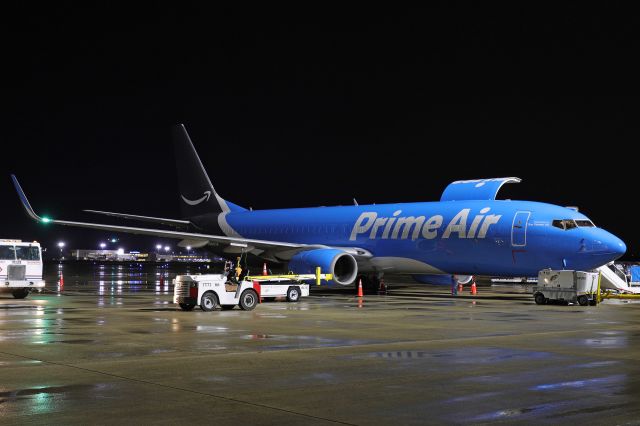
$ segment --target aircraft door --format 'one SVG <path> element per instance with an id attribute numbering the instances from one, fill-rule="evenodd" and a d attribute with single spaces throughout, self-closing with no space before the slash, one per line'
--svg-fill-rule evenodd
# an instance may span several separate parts
<path id="1" fill-rule="evenodd" d="M 511 245 L 514 247 L 522 247 L 526 246 L 526 235 L 528 223 L 529 218 L 531 213 L 527 211 L 519 211 L 515 214 L 512 225 L 511 238 Z"/>

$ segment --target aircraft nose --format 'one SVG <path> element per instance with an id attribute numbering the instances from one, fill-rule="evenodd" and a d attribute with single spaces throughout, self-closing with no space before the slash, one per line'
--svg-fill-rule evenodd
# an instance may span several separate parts
<path id="1" fill-rule="evenodd" d="M 626 244 L 619 238 L 612 234 L 610 234 L 610 237 L 611 241 L 609 242 L 609 246 L 610 246 L 612 250 L 617 256 L 616 258 L 618 258 L 625 254 L 627 249 Z"/>
<path id="2" fill-rule="evenodd" d="M 594 240 L 593 244 L 594 254 L 604 255 L 609 257 L 613 260 L 617 259 L 625 254 L 627 248 L 625 243 L 621 239 L 603 229 L 598 238 Z"/>

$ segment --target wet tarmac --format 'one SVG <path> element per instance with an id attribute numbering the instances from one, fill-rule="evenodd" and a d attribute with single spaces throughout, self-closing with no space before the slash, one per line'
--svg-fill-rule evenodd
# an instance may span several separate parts
<path id="1" fill-rule="evenodd" d="M 20 301 L 0 294 L 0 424 L 183 424 L 189 422 L 233 424 L 490 424 L 494 423 L 523 424 L 640 424 L 640 303 L 608 301 L 597 307 L 563 306 L 537 306 L 523 287 L 480 288 L 475 298 L 467 292 L 453 298 L 445 288 L 419 285 L 392 287 L 389 295 L 366 296 L 361 304 L 351 292 L 319 291 L 298 303 L 274 302 L 260 304 L 254 311 L 183 312 L 171 304 L 170 269 L 107 266 L 47 265 L 47 292 Z M 64 272 L 64 289 L 58 293 L 57 276 Z"/>

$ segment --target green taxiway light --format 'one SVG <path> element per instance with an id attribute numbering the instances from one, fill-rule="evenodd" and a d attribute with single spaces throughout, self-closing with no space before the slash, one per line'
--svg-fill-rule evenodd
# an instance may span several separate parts
<path id="1" fill-rule="evenodd" d="M 47 217 L 42 217 L 42 221 L 43 223 L 47 223 L 51 222 L 51 219 Z"/>

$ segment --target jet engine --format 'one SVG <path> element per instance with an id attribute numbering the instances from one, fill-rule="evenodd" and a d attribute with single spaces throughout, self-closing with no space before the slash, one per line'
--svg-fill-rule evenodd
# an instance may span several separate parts
<path id="1" fill-rule="evenodd" d="M 320 267 L 323 273 L 329 273 L 333 275 L 333 282 L 340 285 L 349 285 L 356 279 L 358 268 L 355 258 L 351 255 L 339 249 L 315 249 L 301 252 L 293 256 L 289 262 L 289 270 L 298 274 L 304 274 L 315 273 L 316 267 Z"/>

